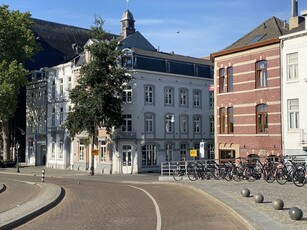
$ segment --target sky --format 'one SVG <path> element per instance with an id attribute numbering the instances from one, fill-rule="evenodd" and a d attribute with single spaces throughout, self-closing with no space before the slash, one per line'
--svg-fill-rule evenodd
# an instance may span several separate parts
<path id="1" fill-rule="evenodd" d="M 121 28 L 120 22 L 123 12 L 128 9 L 134 15 L 136 30 L 142 33 L 152 45 L 160 51 L 167 52 L 174 52 L 181 55 L 196 57 L 204 57 L 221 50 L 230 45 L 268 19 L 273 16 L 277 17 L 288 22 L 291 15 L 291 0 L 175 0 L 60 0 L 0 0 L 0 5 L 8 5 L 10 10 L 18 10 L 22 12 L 30 12 L 33 18 L 35 18 L 89 29 L 94 23 L 95 16 L 101 17 L 105 21 L 104 26 L 104 30 L 110 33 L 119 35 Z M 298 12 L 307 9 L 307 0 L 298 0 Z"/>

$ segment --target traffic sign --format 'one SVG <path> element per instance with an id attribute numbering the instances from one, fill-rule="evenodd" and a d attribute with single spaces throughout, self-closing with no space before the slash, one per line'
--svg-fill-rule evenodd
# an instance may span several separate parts
<path id="1" fill-rule="evenodd" d="M 190 157 L 197 157 L 197 150 L 190 150 Z"/>

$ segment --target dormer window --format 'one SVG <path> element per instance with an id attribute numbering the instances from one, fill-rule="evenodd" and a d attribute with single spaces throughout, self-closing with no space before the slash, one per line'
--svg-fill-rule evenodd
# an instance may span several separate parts
<path id="1" fill-rule="evenodd" d="M 122 53 L 123 53 L 122 56 L 122 67 L 127 68 L 129 69 L 133 67 L 133 52 L 129 49 L 124 49 Z"/>

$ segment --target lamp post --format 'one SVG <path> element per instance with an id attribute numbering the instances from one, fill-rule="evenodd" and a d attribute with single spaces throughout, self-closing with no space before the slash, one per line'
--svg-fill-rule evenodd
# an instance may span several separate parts
<path id="1" fill-rule="evenodd" d="M 19 166 L 19 151 L 18 151 L 20 146 L 17 140 L 16 147 L 16 157 L 17 157 L 16 161 L 16 165 L 17 173 L 20 173 Z"/>

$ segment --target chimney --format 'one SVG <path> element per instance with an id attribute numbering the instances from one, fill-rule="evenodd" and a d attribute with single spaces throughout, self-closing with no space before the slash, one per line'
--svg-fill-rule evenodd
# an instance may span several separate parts
<path id="1" fill-rule="evenodd" d="M 298 15 L 298 0 L 292 0 L 292 12 L 291 17 L 297 17 Z"/>
<path id="2" fill-rule="evenodd" d="M 289 29 L 291 30 L 298 27 L 303 18 L 299 16 L 298 15 L 298 0 L 292 0 L 292 8 L 291 17 L 289 21 Z"/>
<path id="3" fill-rule="evenodd" d="M 306 24 L 307 20 L 307 10 L 303 10 L 302 12 L 301 10 L 301 16 L 304 17 L 305 21 L 305 30 L 307 30 L 307 22 Z"/>

